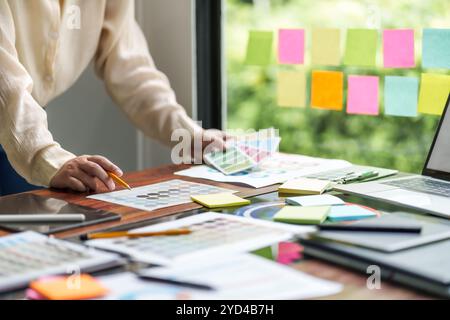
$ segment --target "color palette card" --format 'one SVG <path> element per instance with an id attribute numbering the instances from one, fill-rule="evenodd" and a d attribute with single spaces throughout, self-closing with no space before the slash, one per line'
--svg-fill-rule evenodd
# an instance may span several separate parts
<path id="1" fill-rule="evenodd" d="M 290 180 L 280 186 L 278 190 L 280 193 L 295 194 L 304 194 L 306 195 L 311 194 L 321 194 L 326 191 L 326 190 L 330 185 L 329 181 L 315 179 L 303 178 L 299 178 L 292 180 Z"/>
<path id="2" fill-rule="evenodd" d="M 366 218 L 375 217 L 377 216 L 375 211 L 370 210 L 360 206 L 351 204 L 351 205 L 332 206 L 328 214 L 328 219 L 331 221 L 345 221 L 358 220 Z"/>
<path id="3" fill-rule="evenodd" d="M 217 193 L 219 194 L 197 195 L 192 195 L 191 198 L 194 201 L 208 208 L 218 208 L 238 206 L 247 205 L 251 203 L 250 200 L 244 199 L 235 195 L 231 193 Z"/>
<path id="4" fill-rule="evenodd" d="M 253 159 L 240 149 L 235 147 L 231 147 L 226 149 L 225 151 L 214 152 L 204 155 L 206 162 L 224 174 L 229 175 L 241 172 L 255 167 L 257 163 Z"/>
<path id="5" fill-rule="evenodd" d="M 314 225 L 321 224 L 326 219 L 331 206 L 304 207 L 296 206 L 286 206 L 274 215 L 274 221 L 281 222 L 296 224 L 305 224 Z"/>
<path id="6" fill-rule="evenodd" d="M 290 197 L 285 200 L 287 204 L 301 206 L 305 207 L 314 206 L 340 205 L 344 205 L 345 203 L 344 201 L 339 198 L 338 197 L 326 194 L 327 195 L 314 195 L 308 196 Z"/>

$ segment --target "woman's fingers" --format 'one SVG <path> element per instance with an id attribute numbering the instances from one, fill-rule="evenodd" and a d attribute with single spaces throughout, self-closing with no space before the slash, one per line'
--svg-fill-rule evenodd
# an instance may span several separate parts
<path id="1" fill-rule="evenodd" d="M 87 160 L 95 163 L 102 167 L 103 169 L 107 171 L 112 172 L 118 176 L 122 176 L 124 174 L 123 173 L 121 169 L 106 158 L 102 156 L 91 156 L 87 158 Z"/>
<path id="2" fill-rule="evenodd" d="M 82 182 L 77 179 L 73 177 L 69 177 L 67 180 L 67 187 L 75 191 L 81 192 L 85 192 L 86 191 L 86 187 L 85 186 Z"/>
<path id="3" fill-rule="evenodd" d="M 96 179 L 92 176 L 80 169 L 79 169 L 72 173 L 72 177 L 75 178 L 80 181 L 84 184 L 84 186 L 93 191 L 97 191 L 97 186 Z"/>
<path id="4" fill-rule="evenodd" d="M 89 175 L 93 177 L 95 177 L 102 181 L 105 185 L 111 191 L 115 189 L 115 185 L 113 181 L 107 173 L 101 166 L 94 162 L 88 161 L 87 162 L 81 163 L 79 167 L 83 171 Z"/>

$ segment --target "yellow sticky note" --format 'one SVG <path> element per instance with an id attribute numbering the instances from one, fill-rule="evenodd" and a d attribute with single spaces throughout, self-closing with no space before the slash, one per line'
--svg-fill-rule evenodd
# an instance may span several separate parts
<path id="1" fill-rule="evenodd" d="M 331 206 L 302 207 L 297 206 L 286 206 L 276 213 L 274 217 L 274 221 L 289 223 L 300 224 L 319 224 L 325 221 L 330 210 Z"/>
<path id="2" fill-rule="evenodd" d="M 251 203 L 250 200 L 244 199 L 237 196 L 231 193 L 216 193 L 218 194 L 198 195 L 192 195 L 191 198 L 194 201 L 206 207 L 210 208 L 214 208 L 231 207 L 236 206 L 247 205 Z"/>
<path id="3" fill-rule="evenodd" d="M 35 281 L 30 284 L 30 288 L 49 300 L 77 300 L 97 298 L 103 296 L 107 293 L 107 289 L 102 286 L 98 281 L 89 275 L 83 274 L 78 277 L 57 277 L 49 279 L 39 280 Z"/>
<path id="4" fill-rule="evenodd" d="M 341 38 L 339 29 L 323 28 L 317 28 L 312 30 L 312 43 L 311 58 L 312 64 L 319 65 L 336 66 L 340 65 L 341 55 L 340 50 L 340 46 Z"/>
<path id="5" fill-rule="evenodd" d="M 279 71 L 277 77 L 278 88 L 277 97 L 277 101 L 279 106 L 288 107 L 305 107 L 306 102 L 306 76 L 304 71 Z"/>
<path id="6" fill-rule="evenodd" d="M 344 77 L 342 72 L 330 71 L 312 71 L 311 98 L 311 107 L 316 108 L 334 110 L 343 110 L 343 82 Z"/>
<path id="7" fill-rule="evenodd" d="M 421 83 L 419 97 L 419 104 L 418 108 L 419 112 L 427 114 L 437 115 L 441 115 L 444 109 L 448 96 L 450 92 L 450 75 L 435 74 L 423 73 L 421 77 Z"/>
<path id="8" fill-rule="evenodd" d="M 290 180 L 281 185 L 278 190 L 280 193 L 297 194 L 322 194 L 327 189 L 331 182 L 323 180 L 306 178 L 298 178 L 296 179 Z"/>

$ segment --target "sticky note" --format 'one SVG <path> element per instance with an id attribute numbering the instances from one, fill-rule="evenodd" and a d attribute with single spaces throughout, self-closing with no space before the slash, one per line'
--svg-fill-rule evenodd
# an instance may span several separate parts
<path id="1" fill-rule="evenodd" d="M 344 77 L 342 72 L 332 71 L 312 71 L 311 90 L 311 107 L 316 108 L 334 110 L 343 110 L 343 85 Z"/>
<path id="2" fill-rule="evenodd" d="M 386 115 L 398 116 L 413 117 L 417 116 L 417 109 L 418 93 L 419 83 L 418 78 L 397 76 L 385 76 L 384 93 L 384 110 Z"/>
<path id="3" fill-rule="evenodd" d="M 368 29 L 347 29 L 347 35 L 344 59 L 344 64 L 347 65 L 374 67 L 376 64 L 376 54 L 377 50 L 378 34 L 376 30 Z"/>
<path id="4" fill-rule="evenodd" d="M 373 211 L 364 208 L 358 205 L 343 205 L 339 206 L 332 206 L 329 211 L 327 216 L 328 220 L 333 221 L 345 221 L 358 220 L 366 218 L 375 217 L 376 213 Z"/>
<path id="5" fill-rule="evenodd" d="M 293 242 L 280 242 L 278 246 L 278 254 L 276 258 L 277 263 L 286 264 L 284 265 L 290 264 L 297 260 L 301 258 L 303 249 L 304 248 L 297 243 Z"/>
<path id="6" fill-rule="evenodd" d="M 314 195 L 306 196 L 290 197 L 285 200 L 287 204 L 294 205 L 305 206 L 303 207 L 312 206 L 317 206 L 338 205 L 342 205 L 346 203 L 338 197 L 326 194 L 327 195 Z"/>
<path id="7" fill-rule="evenodd" d="M 280 193 L 297 194 L 320 194 L 324 192 L 329 187 L 330 183 L 329 181 L 321 180 L 317 179 L 303 178 L 299 178 L 290 180 L 279 186 L 278 190 Z"/>
<path id="8" fill-rule="evenodd" d="M 414 49 L 414 30 L 410 29 L 399 29 L 395 30 L 383 30 L 383 48 L 384 68 L 409 68 L 415 66 Z"/>
<path id="9" fill-rule="evenodd" d="M 326 220 L 330 207 L 330 206 L 303 207 L 298 206 L 286 206 L 276 213 L 274 217 L 274 221 L 290 223 L 297 224 L 319 224 Z"/>
<path id="10" fill-rule="evenodd" d="M 269 31 L 250 31 L 248 40 L 246 56 L 245 63 L 249 65 L 253 65 L 264 66 L 270 64 L 272 55 L 273 32 Z"/>
<path id="11" fill-rule="evenodd" d="M 306 76 L 304 71 L 279 71 L 277 77 L 277 102 L 279 106 L 288 107 L 305 107 L 306 103 Z"/>
<path id="12" fill-rule="evenodd" d="M 312 64 L 318 65 L 331 66 L 336 66 L 340 65 L 341 55 L 340 50 L 340 46 L 341 38 L 339 29 L 323 28 L 316 28 L 312 30 L 311 59 Z"/>
<path id="13" fill-rule="evenodd" d="M 89 275 L 85 274 L 81 274 L 78 278 L 74 276 L 70 277 L 60 277 L 49 279 L 38 280 L 31 283 L 30 288 L 40 295 L 50 300 L 77 300 L 98 298 L 105 295 L 108 291 L 98 281 Z"/>
<path id="14" fill-rule="evenodd" d="M 422 66 L 426 68 L 443 68 L 450 69 L 450 29 L 423 29 L 422 54 Z"/>
<path id="15" fill-rule="evenodd" d="M 304 53 L 305 33 L 303 29 L 280 29 L 278 35 L 278 60 L 280 64 L 304 64 Z"/>
<path id="16" fill-rule="evenodd" d="M 251 204 L 250 200 L 244 199 L 237 196 L 231 193 L 216 193 L 218 194 L 196 195 L 192 195 L 191 198 L 194 201 L 201 204 L 206 207 L 211 208 L 215 208 L 228 207 L 246 205 Z"/>
<path id="17" fill-rule="evenodd" d="M 379 111 L 379 96 L 378 98 L 379 90 L 379 78 L 376 76 L 360 76 L 352 75 L 348 77 L 348 86 L 347 109 L 347 113 L 352 114 L 378 115 Z"/>
<path id="18" fill-rule="evenodd" d="M 419 97 L 418 108 L 419 112 L 426 114 L 441 115 L 445 107 L 446 102 L 450 91 L 450 75 L 423 73 L 421 77 L 421 81 Z"/>

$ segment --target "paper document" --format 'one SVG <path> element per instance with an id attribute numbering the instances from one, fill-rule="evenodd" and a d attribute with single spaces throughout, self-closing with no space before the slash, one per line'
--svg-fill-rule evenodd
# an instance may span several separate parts
<path id="1" fill-rule="evenodd" d="M 351 163 L 343 160 L 326 159 L 297 155 L 292 155 L 277 153 L 272 156 L 264 160 L 258 167 L 233 175 L 226 175 L 216 170 L 205 165 L 195 166 L 191 168 L 174 173 L 177 175 L 197 178 L 201 178 L 220 182 L 239 183 L 251 186 L 255 188 L 259 188 L 279 183 L 283 183 L 290 179 L 310 175 L 327 171 L 341 169 L 351 167 Z"/>
<path id="2" fill-rule="evenodd" d="M 148 237 L 136 239 L 128 238 L 100 239 L 87 241 L 87 245 L 102 249 L 121 253 L 130 256 L 139 261 L 163 265 L 169 265 L 188 261 L 205 259 L 209 261 L 213 257 L 253 251 L 279 242 L 288 240 L 295 235 L 314 232 L 314 228 L 302 226 L 296 226 L 223 214 L 209 212 L 133 230 L 129 232 L 147 232 L 183 228 L 189 229 L 193 232 L 185 235 L 171 236 Z"/>
<path id="3" fill-rule="evenodd" d="M 108 276 L 100 278 L 101 283 L 110 290 L 110 294 L 105 299 L 139 300 L 156 299 L 177 299 L 240 300 L 299 299 L 313 298 L 335 294 L 341 291 L 342 287 L 339 283 L 323 280 L 257 256 L 249 254 L 241 254 L 214 259 L 204 262 L 194 262 L 167 268 L 153 268 L 146 271 L 149 275 L 153 276 L 209 285 L 215 289 L 214 291 L 204 291 L 141 280 L 136 276 L 130 273 Z"/>

